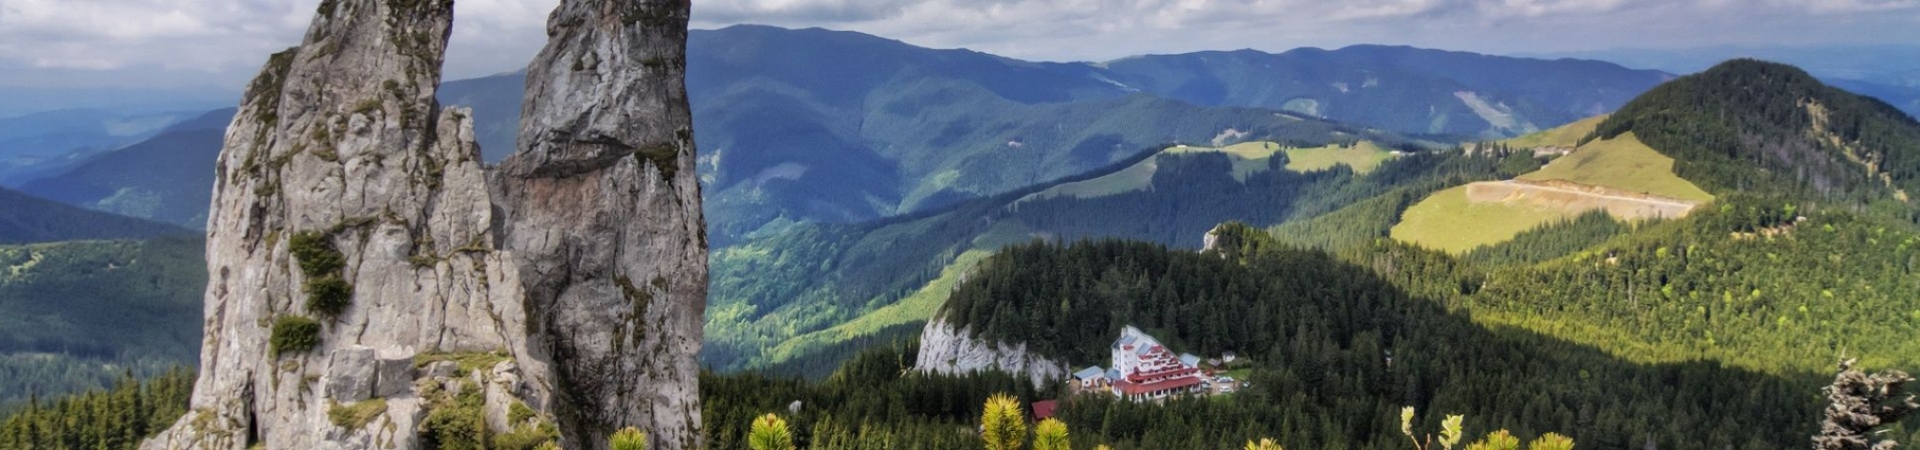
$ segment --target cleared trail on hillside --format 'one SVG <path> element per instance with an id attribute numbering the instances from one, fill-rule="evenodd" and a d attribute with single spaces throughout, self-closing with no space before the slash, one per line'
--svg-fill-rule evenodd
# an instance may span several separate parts
<path id="1" fill-rule="evenodd" d="M 1599 209 L 1603 209 L 1617 218 L 1631 220 L 1654 218 L 1675 218 L 1684 217 L 1699 205 L 1695 202 L 1612 188 L 1559 181 L 1542 182 L 1519 180 L 1470 183 L 1466 194 L 1470 203 L 1500 203 L 1519 204 L 1577 212 Z"/>

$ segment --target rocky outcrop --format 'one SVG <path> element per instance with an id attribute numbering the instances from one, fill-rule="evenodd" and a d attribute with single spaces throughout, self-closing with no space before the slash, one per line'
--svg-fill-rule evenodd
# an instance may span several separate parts
<path id="1" fill-rule="evenodd" d="M 621 49 L 684 46 L 687 3 L 566 1 L 554 18 L 555 29 L 621 29 L 556 39 L 556 46 L 608 52 L 589 66 L 599 74 L 549 85 L 528 107 L 529 128 L 584 138 L 588 145 L 537 139 L 498 176 L 483 168 L 467 111 L 441 108 L 434 99 L 453 11 L 451 0 L 323 0 L 302 45 L 274 56 L 246 93 L 218 158 L 207 246 L 209 272 L 201 366 L 190 413 L 142 449 L 412 449 L 511 434 L 524 442 L 551 439 L 570 449 L 604 447 L 604 429 L 632 425 L 654 432 L 658 449 L 698 447 L 698 407 L 693 369 L 706 284 L 704 257 L 687 258 L 686 251 L 703 252 L 697 187 L 672 175 L 693 163 L 685 99 L 678 88 L 682 64 L 679 51 L 638 53 Z M 575 157 L 594 145 L 661 143 L 682 145 L 637 147 L 673 153 L 612 160 Z M 585 66 L 544 56 L 529 70 L 539 74 Z M 625 87 L 588 83 L 622 78 L 652 80 Z M 562 110 L 593 111 L 583 122 L 559 119 Z M 598 103 L 651 106 L 603 113 Z M 544 106 L 547 94 L 570 108 Z"/>
<path id="2" fill-rule="evenodd" d="M 697 356 L 700 346 L 707 285 L 705 236 L 695 163 L 690 110 L 684 84 L 686 27 L 690 5 L 684 0 L 566 0 L 548 20 L 549 43 L 529 67 L 519 151 L 502 164 L 496 176 L 505 217 L 505 241 L 520 272 L 532 334 L 530 358 L 552 369 L 554 391 L 568 394 L 551 400 L 564 434 L 601 446 L 620 425 L 637 424 L 648 431 L 656 449 L 700 448 Z"/>
<path id="3" fill-rule="evenodd" d="M 986 371 L 998 371 L 1014 375 L 1028 377 L 1035 387 L 1041 387 L 1050 382 L 1065 379 L 1067 363 L 1046 358 L 1028 351 L 1025 342 L 1010 346 L 1004 343 L 990 342 L 974 335 L 970 327 L 955 328 L 942 317 L 937 317 L 924 328 L 915 369 L 922 372 L 952 375 Z"/>

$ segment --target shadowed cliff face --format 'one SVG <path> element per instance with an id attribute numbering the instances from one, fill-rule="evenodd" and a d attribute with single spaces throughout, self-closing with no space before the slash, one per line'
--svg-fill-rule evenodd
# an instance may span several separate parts
<path id="1" fill-rule="evenodd" d="M 274 56 L 248 89 L 219 154 L 208 235 L 205 340 L 191 413 L 142 448 L 415 449 L 512 433 L 541 435 L 570 448 L 602 448 L 611 429 L 635 425 L 654 435 L 657 449 L 698 447 L 697 355 L 706 285 L 705 249 L 682 75 L 687 3 L 565 2 L 554 16 L 555 41 L 531 68 L 526 145 L 495 175 L 483 167 L 466 110 L 440 108 L 435 97 L 454 6 L 451 0 L 324 0 L 302 45 Z"/>
<path id="2" fill-rule="evenodd" d="M 706 250 L 691 131 L 691 118 L 684 84 L 686 24 L 690 5 L 687 1 L 564 0 L 548 22 L 550 42 L 529 67 L 519 151 L 502 164 L 496 179 L 505 213 L 505 245 L 512 250 L 526 288 L 524 304 L 529 313 L 532 356 L 553 368 L 554 407 L 564 434 L 597 448 L 620 426 L 632 424 L 648 430 L 657 449 L 699 448 L 698 354 L 707 287 Z"/>

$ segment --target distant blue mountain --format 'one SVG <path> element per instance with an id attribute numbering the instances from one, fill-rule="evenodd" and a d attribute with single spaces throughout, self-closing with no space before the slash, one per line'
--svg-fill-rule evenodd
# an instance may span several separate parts
<path id="1" fill-rule="evenodd" d="M 213 185 L 214 163 L 221 148 L 225 129 L 237 110 L 229 108 L 205 113 L 174 125 L 145 141 L 94 157 L 61 174 L 31 181 L 22 185 L 21 190 L 34 195 L 97 210 L 158 221 L 196 229 L 204 227 Z"/>
<path id="2" fill-rule="evenodd" d="M 1135 57 L 1105 64 L 1029 62 L 966 50 L 928 49 L 861 33 L 748 25 L 691 32 L 687 80 L 714 238 L 719 245 L 766 226 L 795 222 L 851 222 L 945 205 L 1098 168 L 1143 147 L 1168 142 L 1207 142 L 1229 130 L 1275 140 L 1323 138 L 1280 123 L 1319 119 L 1353 124 L 1338 127 L 1473 138 L 1511 136 L 1606 112 L 1669 77 L 1662 72 L 1629 70 L 1603 62 L 1531 60 L 1398 47 L 1359 46 L 1333 51 L 1306 49 L 1276 55 L 1249 51 Z M 473 106 L 481 148 L 488 160 L 501 160 L 515 148 L 523 75 L 510 74 L 443 84 L 442 103 Z"/>
<path id="3" fill-rule="evenodd" d="M 116 110 L 94 109 L 75 109 L 43 112 L 8 118 L 0 119 L 0 185 L 16 186 L 25 181 L 62 172 L 98 154 L 130 145 L 152 137 L 181 121 L 193 118 L 205 111 L 184 111 L 153 113 L 134 113 Z"/>
<path id="4" fill-rule="evenodd" d="M 183 228 L 140 219 L 87 210 L 50 200 L 36 197 L 10 189 L 0 188 L 0 245 L 83 240 L 145 239 L 169 236 L 192 236 L 192 232 Z"/>

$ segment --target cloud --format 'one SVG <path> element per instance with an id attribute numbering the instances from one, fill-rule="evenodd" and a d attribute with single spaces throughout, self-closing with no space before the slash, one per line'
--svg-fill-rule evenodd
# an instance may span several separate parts
<path id="1" fill-rule="evenodd" d="M 1052 60 L 1106 60 L 1134 54 L 1249 48 L 1278 51 L 1301 46 L 1337 47 L 1357 43 L 1403 44 L 1486 52 L 1547 52 L 1632 47 L 1846 43 L 1920 43 L 1913 21 L 1920 18 L 1920 0 L 991 0 L 695 0 L 693 18 L 695 27 L 714 28 L 743 23 L 855 30 L 933 47 L 965 47 L 1022 58 Z M 319 0 L 6 0 L 0 3 L 0 68 L 39 68 L 55 74 L 75 71 L 126 72 L 129 82 L 174 79 L 237 85 L 253 74 L 268 54 L 299 42 Z M 544 44 L 545 18 L 559 0 L 458 0 L 447 73 L 452 77 L 468 77 L 518 69 Z M 0 85 L 21 84 L 19 79 L 0 79 Z M 1791 35 L 1768 31 L 1791 28 Z"/>

